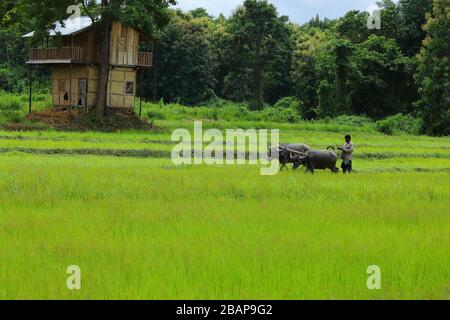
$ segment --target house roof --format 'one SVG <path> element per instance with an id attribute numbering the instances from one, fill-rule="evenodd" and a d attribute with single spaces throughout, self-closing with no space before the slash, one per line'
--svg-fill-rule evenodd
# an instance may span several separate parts
<path id="1" fill-rule="evenodd" d="M 55 23 L 55 28 L 49 30 L 49 36 L 56 36 L 58 35 L 63 36 L 69 36 L 78 34 L 92 27 L 94 24 L 89 16 L 82 16 L 78 18 L 68 19 L 64 20 L 62 25 L 59 21 Z M 147 36 L 143 34 L 140 34 L 142 39 L 145 41 L 157 41 L 160 40 L 156 37 Z M 21 36 L 24 38 L 29 38 L 33 37 L 35 32 L 34 31 Z M 98 15 L 97 20 L 101 19 Z"/>
<path id="2" fill-rule="evenodd" d="M 62 25 L 59 21 L 55 23 L 55 28 L 49 31 L 49 35 L 52 36 L 60 35 L 65 36 L 75 35 L 92 27 L 93 23 L 90 17 L 86 16 L 82 16 L 78 18 L 71 18 L 64 20 Z M 22 36 L 24 38 L 30 38 L 34 36 L 34 31 L 29 33 Z"/>

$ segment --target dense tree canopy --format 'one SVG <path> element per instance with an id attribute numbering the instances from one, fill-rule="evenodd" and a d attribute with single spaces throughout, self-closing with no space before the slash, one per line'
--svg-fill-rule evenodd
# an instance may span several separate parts
<path id="1" fill-rule="evenodd" d="M 433 12 L 429 16 L 428 21 L 424 28 L 427 33 L 427 37 L 424 41 L 424 47 L 419 56 L 419 69 L 416 77 L 419 87 L 420 100 L 416 104 L 417 110 L 424 120 L 425 128 L 425 132 L 431 134 L 450 134 L 450 59 L 449 55 L 450 51 L 450 6 L 448 0 L 434 0 Z"/>
<path id="2" fill-rule="evenodd" d="M 283 75 L 287 76 L 289 72 L 291 55 L 291 48 L 287 23 L 287 18 L 279 16 L 275 7 L 266 1 L 245 0 L 244 5 L 235 12 L 229 20 L 227 26 L 229 36 L 227 49 L 225 53 L 228 59 L 229 72 L 225 78 L 224 91 L 226 97 L 249 101 L 250 107 L 254 109 L 261 109 L 264 103 L 266 90 L 276 89 L 283 90 L 286 84 Z"/>
<path id="3" fill-rule="evenodd" d="M 264 0 L 246 0 L 228 18 L 223 16 L 213 17 L 202 7 L 186 13 L 168 8 L 173 0 L 120 0 L 102 1 L 103 7 L 93 1 L 49 1 L 18 0 L 0 3 L 0 90 L 23 91 L 27 43 L 19 37 L 32 29 L 44 32 L 54 22 L 67 16 L 66 9 L 69 4 L 84 2 L 84 13 L 95 17 L 100 12 L 106 21 L 120 20 L 147 33 L 155 34 L 160 39 L 156 49 L 156 69 L 140 74 L 139 95 L 146 99 L 161 98 L 168 102 L 178 101 L 185 104 L 194 105 L 219 98 L 246 103 L 254 110 L 275 104 L 281 98 L 290 97 L 287 101 L 297 100 L 299 116 L 310 119 L 346 114 L 362 115 L 377 119 L 400 113 L 423 117 L 424 123 L 423 132 L 430 134 L 449 134 L 449 107 L 450 103 L 449 56 L 450 49 L 449 0 L 383 0 L 379 2 L 381 9 L 381 29 L 368 29 L 367 24 L 369 12 L 351 11 L 340 18 L 332 20 L 315 17 L 305 24 L 300 26 L 279 15 L 275 6 Z M 36 72 L 36 78 L 44 85 L 49 72 L 44 69 Z"/>
<path id="4" fill-rule="evenodd" d="M 161 54 L 158 55 L 158 70 L 160 70 L 160 76 L 156 84 L 158 92 L 167 100 L 172 101 L 178 101 L 185 104 L 195 104 L 208 99 L 215 86 L 213 51 L 211 45 L 211 32 L 209 27 L 210 19 L 204 16 L 195 17 L 191 14 L 186 14 L 179 11 L 174 13 L 169 25 L 160 33 L 160 38 L 157 51 Z M 149 72 L 146 83 L 152 83 L 153 81 Z"/>

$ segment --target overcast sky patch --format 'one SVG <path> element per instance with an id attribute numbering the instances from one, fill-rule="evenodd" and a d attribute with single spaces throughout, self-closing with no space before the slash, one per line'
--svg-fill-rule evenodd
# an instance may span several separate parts
<path id="1" fill-rule="evenodd" d="M 289 16 L 290 20 L 294 22 L 301 23 L 307 22 L 318 14 L 322 18 L 326 17 L 331 19 L 343 16 L 347 12 L 351 10 L 356 10 L 365 11 L 376 3 L 376 0 L 269 0 L 278 8 L 279 14 Z M 178 0 L 178 7 L 186 11 L 201 7 L 206 8 L 211 15 L 216 16 L 222 13 L 226 16 L 230 15 L 234 9 L 243 3 L 243 0 Z"/>

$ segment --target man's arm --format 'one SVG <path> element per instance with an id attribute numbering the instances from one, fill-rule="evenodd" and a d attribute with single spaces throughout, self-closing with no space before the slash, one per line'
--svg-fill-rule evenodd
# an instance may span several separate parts
<path id="1" fill-rule="evenodd" d="M 352 154 L 353 152 L 353 144 L 349 145 L 345 145 L 342 149 L 343 152 L 348 154 Z"/>

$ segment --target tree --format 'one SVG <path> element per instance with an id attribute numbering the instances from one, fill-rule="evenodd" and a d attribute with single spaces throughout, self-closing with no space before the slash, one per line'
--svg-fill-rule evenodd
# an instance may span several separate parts
<path id="1" fill-rule="evenodd" d="M 48 32 L 54 22 L 63 20 L 66 16 L 66 11 L 68 6 L 81 4 L 84 9 L 85 13 L 89 15 L 94 22 L 99 24 L 100 61 L 99 76 L 97 95 L 97 103 L 95 111 L 100 114 L 104 114 L 106 109 L 106 101 L 107 85 L 109 73 L 109 41 L 112 22 L 116 21 L 120 21 L 127 25 L 131 26 L 143 33 L 152 35 L 157 27 L 161 26 L 167 23 L 169 19 L 168 12 L 169 5 L 176 4 L 176 0 L 101 0 L 100 5 L 94 0 L 61 0 L 59 1 L 47 0 L 36 1 L 32 0 L 25 0 L 29 13 L 36 16 L 35 26 L 36 32 L 34 36 L 38 38 Z"/>
<path id="2" fill-rule="evenodd" d="M 158 74 L 157 84 L 159 95 L 166 101 L 175 101 L 186 104 L 191 105 L 197 104 L 209 98 L 215 86 L 214 69 L 215 65 L 214 62 L 209 29 L 211 21 L 209 17 L 194 18 L 191 14 L 183 14 L 180 10 L 172 13 L 171 21 L 159 34 L 160 39 L 157 52 L 161 53 L 157 56 Z"/>
<path id="3" fill-rule="evenodd" d="M 378 5 L 381 10 L 381 29 L 372 29 L 370 34 L 374 34 L 378 36 L 382 36 L 388 39 L 393 39 L 397 40 L 401 38 L 402 25 L 402 21 L 400 17 L 400 10 L 398 4 L 391 0 L 383 0 L 378 2 Z"/>
<path id="4" fill-rule="evenodd" d="M 370 15 L 366 12 L 354 11 L 350 11 L 343 17 L 339 21 L 336 27 L 337 32 L 344 38 L 354 43 L 360 43 L 366 40 L 368 36 L 370 31 L 367 27 L 367 20 Z"/>
<path id="5" fill-rule="evenodd" d="M 399 44 L 405 54 L 412 56 L 416 55 L 420 50 L 422 42 L 426 35 L 425 30 L 422 29 L 426 21 L 426 14 L 432 12 L 432 0 L 400 0 L 399 4 L 400 8 L 401 36 L 399 39 Z"/>
<path id="6" fill-rule="evenodd" d="M 337 102 L 336 100 L 337 107 L 341 112 L 348 113 L 350 108 L 348 101 L 348 81 L 350 74 L 352 71 L 352 65 L 351 61 L 354 49 L 354 48 L 350 42 L 343 40 L 338 40 L 335 47 L 335 55 L 336 75 L 335 79 L 337 92 Z"/>
<path id="7" fill-rule="evenodd" d="M 1 2 L 0 7 L 0 43 L 2 44 L 0 47 L 0 90 L 21 92 L 28 86 L 27 81 L 28 70 L 24 64 L 28 54 L 26 41 L 21 37 L 24 33 L 30 30 L 35 17 L 29 16 L 23 0 L 16 0 L 15 2 L 9 1 Z M 40 90 L 47 91 L 46 86 L 49 82 L 48 76 L 49 74 L 45 68 L 34 68 L 33 75 L 33 80 L 35 81 L 34 88 Z"/>
<path id="8" fill-rule="evenodd" d="M 264 103 L 264 91 L 267 86 L 266 80 L 272 80 L 268 74 L 269 68 L 274 68 L 281 67 L 273 61 L 280 60 L 284 57 L 289 58 L 289 49 L 285 46 L 288 35 L 288 30 L 286 24 L 286 18 L 278 16 L 276 8 L 271 4 L 264 0 L 246 0 L 243 7 L 238 8 L 228 22 L 228 26 L 227 31 L 230 35 L 226 53 L 229 60 L 230 70 L 225 79 L 224 87 L 225 95 L 233 99 L 248 99 L 251 109 L 257 110 L 262 108 Z"/>
<path id="9" fill-rule="evenodd" d="M 190 11 L 189 13 L 195 18 L 212 18 L 208 13 L 206 9 L 201 7 Z"/>
<path id="10" fill-rule="evenodd" d="M 323 31 L 315 27 L 307 27 L 306 30 L 300 30 L 296 40 L 295 48 L 293 52 L 292 67 L 290 74 L 295 95 L 303 102 L 302 112 L 302 116 L 307 119 L 311 119 L 316 116 L 315 109 L 318 105 L 318 91 L 320 80 L 319 72 L 317 67 L 317 63 L 319 56 L 328 54 L 332 49 L 331 36 L 328 31 Z"/>
<path id="11" fill-rule="evenodd" d="M 349 113 L 364 115 L 377 119 L 390 115 L 401 113 L 408 113 L 412 111 L 411 106 L 416 97 L 417 90 L 413 78 L 413 71 L 414 65 L 412 59 L 405 56 L 401 51 L 399 46 L 394 39 L 387 39 L 382 36 L 371 35 L 366 41 L 359 46 L 356 46 L 352 62 L 353 67 L 347 81 L 348 89 L 348 98 L 350 102 L 350 108 Z"/>
<path id="12" fill-rule="evenodd" d="M 436 135 L 450 135 L 450 60 L 449 56 L 450 48 L 450 8 L 448 0 L 434 0 L 432 14 L 430 14 L 424 28 L 427 34 L 423 44 L 424 48 L 420 51 L 419 60 L 420 64 L 416 76 L 416 80 L 418 84 L 420 97 L 419 101 L 415 104 L 418 112 L 422 117 L 424 121 L 424 133 Z"/>

